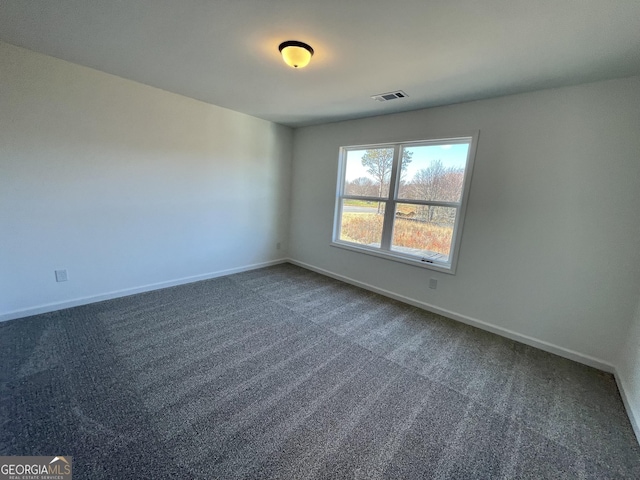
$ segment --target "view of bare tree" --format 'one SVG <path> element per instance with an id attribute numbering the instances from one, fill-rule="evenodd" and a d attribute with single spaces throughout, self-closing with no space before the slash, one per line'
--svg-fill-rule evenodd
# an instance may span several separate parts
<path id="1" fill-rule="evenodd" d="M 345 188 L 345 194 L 349 195 L 368 196 L 378 196 L 379 190 L 374 181 L 367 177 L 359 177 L 354 180 L 346 183 Z"/>
<path id="2" fill-rule="evenodd" d="M 375 149 L 366 150 L 362 158 L 362 165 L 367 168 L 367 172 L 374 178 L 378 189 L 377 196 L 382 197 L 387 196 L 392 169 L 394 149 L 388 148 L 379 148 Z M 411 158 L 414 153 L 403 149 L 401 172 L 404 173 L 407 167 L 411 162 Z M 379 204 L 378 213 L 381 213 L 381 207 Z"/>
<path id="3" fill-rule="evenodd" d="M 440 160 L 433 160 L 429 167 L 418 171 L 409 183 L 400 187 L 399 198 L 440 201 L 445 202 L 458 202 L 461 196 L 464 177 L 464 170 L 444 167 Z M 418 211 L 418 216 L 428 222 L 449 223 L 454 221 L 455 211 L 450 208 L 435 206 L 419 206 Z"/>

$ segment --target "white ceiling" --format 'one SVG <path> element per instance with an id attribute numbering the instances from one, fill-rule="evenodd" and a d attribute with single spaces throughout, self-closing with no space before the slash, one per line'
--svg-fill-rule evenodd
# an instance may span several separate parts
<path id="1" fill-rule="evenodd" d="M 197 0 L 0 0 L 0 40 L 96 69 L 286 125 L 299 126 L 407 110 L 623 76 L 640 75 L 640 0 Z M 277 48 L 284 39 L 308 42 L 316 52 L 309 67 L 297 71 L 283 64 Z M 382 103 L 371 100 L 370 95 L 403 89 L 410 97 Z"/>

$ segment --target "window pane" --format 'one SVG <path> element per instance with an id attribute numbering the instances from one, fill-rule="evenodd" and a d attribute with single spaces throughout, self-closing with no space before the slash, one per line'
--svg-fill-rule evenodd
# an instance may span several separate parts
<path id="1" fill-rule="evenodd" d="M 346 199 L 342 204 L 342 213 L 340 233 L 340 240 L 359 244 L 369 246 L 380 248 L 381 244 L 383 222 L 384 218 L 385 203 Z"/>
<path id="2" fill-rule="evenodd" d="M 403 148 L 401 177 L 397 198 L 402 199 L 416 199 L 433 201 L 460 202 L 462 194 L 464 178 L 464 172 L 469 146 L 468 142 L 461 144 L 450 144 L 413 146 Z"/>
<path id="3" fill-rule="evenodd" d="M 423 257 L 434 260 L 448 262 L 450 253 L 454 226 L 457 212 L 457 208 L 406 204 L 397 204 L 394 222 L 394 226 L 391 249 L 397 252 Z"/>
<path id="4" fill-rule="evenodd" d="M 359 150 L 351 150 L 347 152 L 346 165 L 345 186 L 344 191 L 346 195 L 353 195 L 372 196 L 382 198 L 388 197 L 394 150 L 393 148 L 375 148 L 377 149 Z"/>

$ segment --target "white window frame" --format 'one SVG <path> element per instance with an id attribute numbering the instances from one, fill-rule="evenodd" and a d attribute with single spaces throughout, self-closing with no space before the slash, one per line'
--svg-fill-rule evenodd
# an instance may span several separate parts
<path id="1" fill-rule="evenodd" d="M 479 130 L 468 135 L 444 136 L 434 137 L 418 140 L 340 147 L 333 232 L 331 245 L 337 247 L 450 274 L 455 274 L 458 259 L 476 152 Z M 465 166 L 462 193 L 460 202 L 448 202 L 406 199 L 398 199 L 399 180 L 398 171 L 401 166 L 401 152 L 405 147 L 431 145 L 447 145 L 457 143 L 470 143 Z M 392 237 L 397 203 L 448 207 L 458 209 L 454 226 L 450 253 L 447 261 L 418 256 L 391 250 Z M 377 148 L 393 148 L 394 152 L 388 197 L 377 197 L 354 195 L 344 194 L 347 158 L 348 151 L 374 149 Z M 343 200 L 349 199 L 379 202 L 385 203 L 381 246 L 377 247 L 349 242 L 340 239 Z"/>

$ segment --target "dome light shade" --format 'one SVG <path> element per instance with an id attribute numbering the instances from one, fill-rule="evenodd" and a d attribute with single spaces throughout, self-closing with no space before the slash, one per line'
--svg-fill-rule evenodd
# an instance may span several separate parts
<path id="1" fill-rule="evenodd" d="M 302 42 L 296 41 L 285 41 L 279 45 L 279 50 L 281 53 L 286 64 L 294 68 L 304 68 L 310 61 L 314 51 L 310 46 Z"/>

